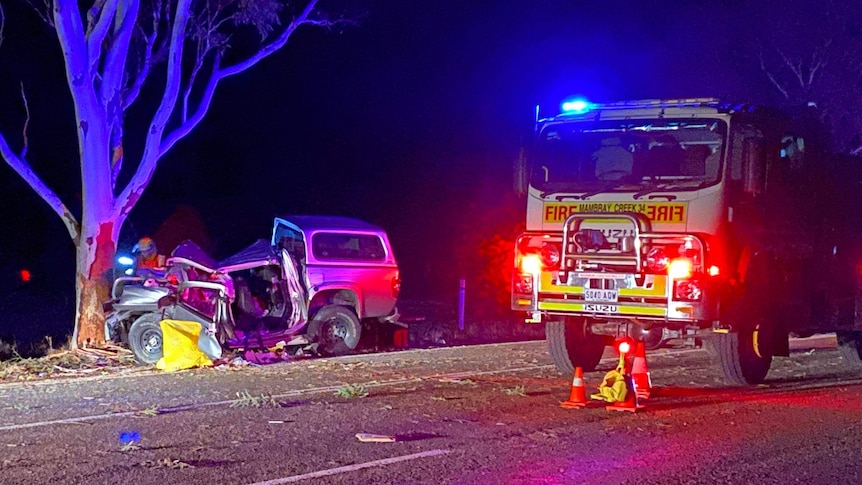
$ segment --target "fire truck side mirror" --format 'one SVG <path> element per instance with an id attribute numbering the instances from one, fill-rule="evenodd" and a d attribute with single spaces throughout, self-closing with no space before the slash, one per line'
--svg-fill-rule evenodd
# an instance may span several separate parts
<path id="1" fill-rule="evenodd" d="M 514 175 L 513 186 L 514 190 L 517 195 L 525 195 L 528 190 L 528 165 L 526 148 L 522 147 L 519 151 L 519 153 L 514 163 L 513 177 Z"/>
<path id="2" fill-rule="evenodd" d="M 750 138 L 744 141 L 743 148 L 743 186 L 745 193 L 756 196 L 764 191 L 766 161 L 763 152 L 763 147 L 760 139 Z"/>

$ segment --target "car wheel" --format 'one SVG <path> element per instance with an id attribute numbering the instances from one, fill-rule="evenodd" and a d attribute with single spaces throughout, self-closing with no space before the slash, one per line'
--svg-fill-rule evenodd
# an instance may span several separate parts
<path id="1" fill-rule="evenodd" d="M 322 308 L 314 316 L 311 323 L 311 331 L 314 335 L 318 343 L 318 353 L 327 356 L 335 356 L 348 354 L 357 347 L 361 334 L 361 325 L 357 316 L 350 307 L 339 305 L 330 305 Z"/>
<path id="2" fill-rule="evenodd" d="M 160 313 L 147 313 L 138 318 L 131 326 L 129 330 L 128 339 L 129 345 L 135 358 L 139 363 L 147 365 L 155 364 L 163 355 L 163 334 L 159 323 L 162 318 Z"/>

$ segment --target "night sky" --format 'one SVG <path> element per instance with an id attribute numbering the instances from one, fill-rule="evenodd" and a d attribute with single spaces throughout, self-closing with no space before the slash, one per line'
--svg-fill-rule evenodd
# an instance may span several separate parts
<path id="1" fill-rule="evenodd" d="M 175 212 L 199 214 L 205 230 L 195 231 L 216 257 L 225 257 L 269 233 L 273 216 L 295 213 L 333 214 L 360 217 L 388 229 L 404 271 L 405 291 L 419 292 L 457 284 L 457 272 L 446 258 L 464 227 L 493 217 L 496 204 L 511 194 L 512 166 L 522 136 L 529 135 L 536 103 L 554 112 L 565 95 L 581 94 L 598 101 L 641 98 L 711 96 L 747 102 L 775 102 L 777 94 L 759 68 L 758 54 L 772 29 L 783 29 L 786 39 L 796 38 L 785 25 L 804 30 L 820 2 L 528 1 L 437 0 L 433 1 L 357 0 L 351 6 L 361 13 L 359 24 L 332 31 L 309 28 L 298 31 L 285 48 L 251 70 L 222 83 L 207 119 L 162 160 L 151 184 L 124 228 L 121 244 L 131 245 L 140 235 L 151 234 Z M 7 10 L 6 42 L 0 47 L 0 131 L 18 144 L 23 120 L 19 82 L 24 81 L 31 109 L 29 157 L 37 172 L 69 201 L 79 189 L 71 112 L 53 33 L 19 5 L 2 2 Z M 15 271 L 26 266 L 51 290 L 73 299 L 73 249 L 62 223 L 5 163 L 0 168 L 2 286 L 1 301 L 16 286 Z M 127 123 L 134 127 L 134 111 Z"/>

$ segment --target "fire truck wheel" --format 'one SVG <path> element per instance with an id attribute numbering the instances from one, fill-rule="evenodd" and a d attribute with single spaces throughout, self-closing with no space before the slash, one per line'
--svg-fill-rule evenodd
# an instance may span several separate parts
<path id="1" fill-rule="evenodd" d="M 758 384 L 763 382 L 771 366 L 772 356 L 764 337 L 758 326 L 747 330 L 741 330 L 713 336 L 705 341 L 709 346 L 712 355 L 721 367 L 726 382 L 731 385 L 737 385 Z"/>
<path id="2" fill-rule="evenodd" d="M 836 332 L 838 347 L 840 353 L 845 362 L 850 365 L 856 367 L 862 365 L 862 332 L 855 331 L 857 332 Z"/>
<path id="3" fill-rule="evenodd" d="M 329 305 L 320 309 L 315 315 L 310 323 L 309 332 L 317 337 L 318 351 L 323 356 L 335 356 L 348 354 L 357 347 L 361 336 L 361 323 L 353 310 L 349 307 L 341 305 Z"/>
<path id="4" fill-rule="evenodd" d="M 136 319 L 129 329 L 128 338 L 129 345 L 135 358 L 139 363 L 147 365 L 155 364 L 163 355 L 163 337 L 161 328 L 159 323 L 161 319 L 161 314 L 157 313 L 147 313 Z"/>
<path id="5" fill-rule="evenodd" d="M 573 318 L 562 321 L 546 321 L 545 326 L 546 339 L 549 353 L 558 371 L 565 375 L 573 375 L 575 367 L 582 367 L 583 371 L 587 372 L 595 370 L 602 356 L 606 343 L 602 337 L 588 332 L 586 328 L 586 322 L 582 319 Z"/>

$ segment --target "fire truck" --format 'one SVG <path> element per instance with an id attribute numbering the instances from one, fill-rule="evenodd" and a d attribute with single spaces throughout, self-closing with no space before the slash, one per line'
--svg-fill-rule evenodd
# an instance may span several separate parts
<path id="1" fill-rule="evenodd" d="M 789 355 L 789 337 L 836 332 L 842 356 L 857 366 L 862 356 L 862 300 L 859 296 L 859 183 L 839 160 L 829 156 L 813 116 L 760 106 L 726 103 L 714 98 L 691 99 L 645 100 L 597 104 L 578 99 L 565 101 L 559 114 L 544 118 L 537 107 L 533 141 L 522 153 L 515 178 L 521 192 L 526 195 L 526 231 L 516 240 L 512 289 L 512 308 L 525 314 L 527 323 L 543 323 L 550 355 L 560 373 L 595 369 L 606 347 L 621 339 L 641 340 L 646 332 L 660 330 L 704 343 L 730 385 L 758 384 L 765 379 L 774 357 Z"/>

